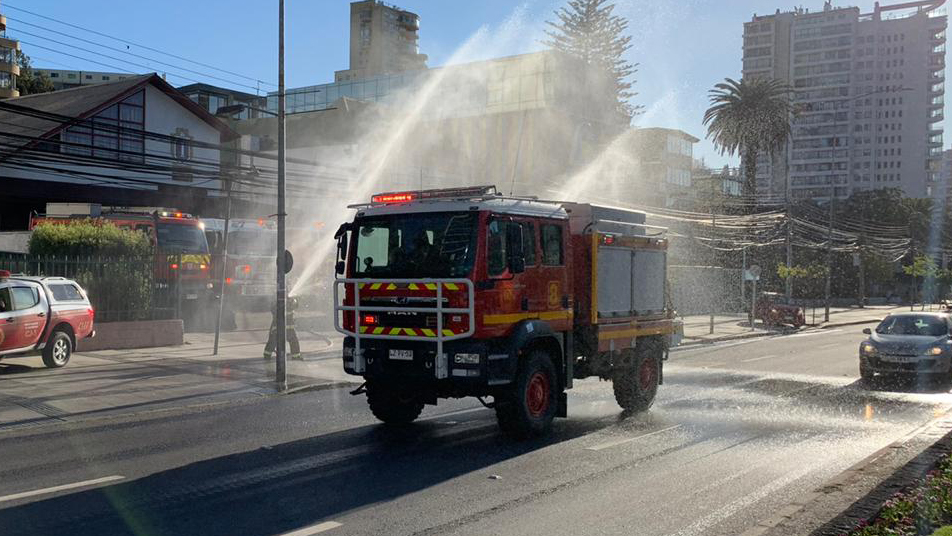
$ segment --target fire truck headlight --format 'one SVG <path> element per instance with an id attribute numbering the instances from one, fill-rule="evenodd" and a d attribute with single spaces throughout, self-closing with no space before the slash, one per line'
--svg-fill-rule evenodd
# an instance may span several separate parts
<path id="1" fill-rule="evenodd" d="M 213 287 L 213 283 L 207 283 L 206 286 L 207 289 L 212 289 Z"/>
<path id="2" fill-rule="evenodd" d="M 479 364 L 480 360 L 480 354 L 472 353 L 456 353 L 453 361 L 457 364 Z"/>

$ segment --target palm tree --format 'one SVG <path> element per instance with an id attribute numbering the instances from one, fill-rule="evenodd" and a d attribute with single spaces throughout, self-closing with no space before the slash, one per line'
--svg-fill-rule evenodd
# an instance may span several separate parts
<path id="1" fill-rule="evenodd" d="M 790 98 L 791 88 L 780 80 L 760 78 L 742 79 L 738 81 L 728 78 L 709 91 L 711 107 L 705 112 L 703 122 L 708 128 L 707 136 L 723 154 L 735 155 L 740 152 L 745 178 L 743 190 L 746 197 L 753 199 L 755 193 L 756 161 L 760 153 L 772 154 L 784 146 L 791 135 L 791 117 L 795 114 Z"/>

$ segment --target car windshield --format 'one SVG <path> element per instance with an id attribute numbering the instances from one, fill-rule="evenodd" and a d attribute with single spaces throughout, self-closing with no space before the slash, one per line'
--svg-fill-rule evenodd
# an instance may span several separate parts
<path id="1" fill-rule="evenodd" d="M 924 315 L 910 316 L 892 316 L 883 320 L 876 329 L 876 333 L 888 335 L 940 336 L 945 335 L 950 331 L 945 320 L 937 317 Z"/>
<path id="2" fill-rule="evenodd" d="M 469 274 L 474 262 L 476 213 L 431 213 L 367 218 L 358 220 L 356 233 L 355 274 L 359 277 L 390 278 L 436 277 L 464 277 Z"/>
<path id="3" fill-rule="evenodd" d="M 165 223 L 159 223 L 157 226 L 157 244 L 159 249 L 167 252 L 186 253 L 208 253 L 208 247 L 205 235 L 197 226 L 183 224 Z"/>

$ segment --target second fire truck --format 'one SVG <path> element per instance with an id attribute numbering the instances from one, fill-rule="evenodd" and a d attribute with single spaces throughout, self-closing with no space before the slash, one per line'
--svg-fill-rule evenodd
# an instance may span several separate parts
<path id="1" fill-rule="evenodd" d="M 666 298 L 666 239 L 662 228 L 646 225 L 645 213 L 573 202 L 554 202 L 502 196 L 491 187 L 387 193 L 373 196 L 371 203 L 354 206 L 356 218 L 338 229 L 338 278 L 335 283 L 336 328 L 344 334 L 343 360 L 345 372 L 362 377 L 370 409 L 383 422 L 404 424 L 417 418 L 425 404 L 436 404 L 439 398 L 475 396 L 494 408 L 501 428 L 513 436 L 522 438 L 547 433 L 555 416 L 567 416 L 567 391 L 578 378 L 596 377 L 612 381 L 616 400 L 625 411 L 645 411 L 654 402 L 668 348 L 677 339 L 681 326 Z"/>

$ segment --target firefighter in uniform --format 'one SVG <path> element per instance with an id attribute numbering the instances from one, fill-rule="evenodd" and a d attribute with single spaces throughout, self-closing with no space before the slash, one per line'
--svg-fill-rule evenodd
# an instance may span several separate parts
<path id="1" fill-rule="evenodd" d="M 291 352 L 290 358 L 294 360 L 303 360 L 295 328 L 294 312 L 298 305 L 298 299 L 292 297 L 287 300 L 286 315 L 286 339 L 289 343 Z M 276 310 L 276 303 L 272 310 L 272 320 L 269 332 L 269 337 L 266 344 L 263 355 L 264 359 L 270 359 L 276 348 L 277 341 Z"/>

